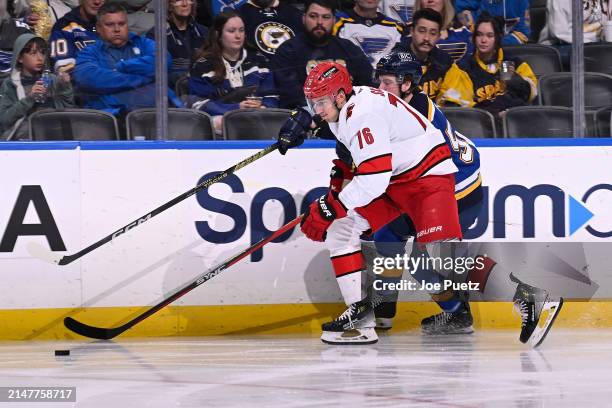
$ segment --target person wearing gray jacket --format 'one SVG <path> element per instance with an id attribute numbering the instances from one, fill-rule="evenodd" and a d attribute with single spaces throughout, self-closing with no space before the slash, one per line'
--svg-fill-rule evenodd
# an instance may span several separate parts
<path id="1" fill-rule="evenodd" d="M 42 38 L 30 33 L 20 35 L 16 40 L 13 49 L 12 68 L 10 76 L 2 84 L 0 88 L 0 131 L 4 140 L 21 140 L 29 138 L 26 117 L 35 111 L 50 108 L 63 108 L 74 107 L 74 96 L 69 74 L 63 73 L 58 75 L 50 74 L 49 82 L 46 86 L 41 78 L 43 72 L 47 65 L 48 50 L 46 41 Z"/>

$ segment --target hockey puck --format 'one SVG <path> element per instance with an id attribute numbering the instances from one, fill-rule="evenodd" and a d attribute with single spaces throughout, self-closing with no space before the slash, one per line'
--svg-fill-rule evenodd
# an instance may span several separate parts
<path id="1" fill-rule="evenodd" d="M 55 350 L 55 356 L 69 356 L 70 354 L 70 350 Z"/>

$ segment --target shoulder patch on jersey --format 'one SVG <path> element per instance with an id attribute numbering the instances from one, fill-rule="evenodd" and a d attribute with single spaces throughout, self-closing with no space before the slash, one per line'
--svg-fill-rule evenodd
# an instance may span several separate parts
<path id="1" fill-rule="evenodd" d="M 79 24 L 75 22 L 71 22 L 71 23 L 64 27 L 62 30 L 63 31 L 71 32 L 76 31 L 87 31 L 84 27 Z"/>
<path id="2" fill-rule="evenodd" d="M 401 26 L 396 22 L 392 20 L 386 20 L 384 19 L 380 21 L 380 24 L 383 25 L 393 27 L 397 29 L 400 33 L 403 33 L 403 27 Z"/>
<path id="3" fill-rule="evenodd" d="M 284 42 L 296 36 L 295 35 L 294 31 L 288 26 L 279 22 L 267 21 L 258 26 L 255 31 L 255 41 L 260 50 L 268 54 L 274 54 L 277 48 Z"/>
<path id="4" fill-rule="evenodd" d="M 348 119 L 352 116 L 352 112 L 355 105 L 356 104 L 352 103 L 347 107 L 346 115 L 346 119 L 348 122 Z"/>

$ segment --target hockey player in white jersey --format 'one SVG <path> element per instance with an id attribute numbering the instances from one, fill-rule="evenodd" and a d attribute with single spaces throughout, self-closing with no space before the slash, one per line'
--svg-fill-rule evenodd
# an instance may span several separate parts
<path id="1" fill-rule="evenodd" d="M 455 191 L 459 212 L 459 220 L 463 234 L 467 234 L 468 227 L 475 222 L 482 205 L 481 178 L 479 172 L 479 154 L 477 149 L 467 138 L 456 131 L 438 107 L 424 94 L 413 85 L 420 82 L 421 65 L 415 56 L 409 52 L 394 52 L 380 59 L 376 68 L 376 76 L 381 82 L 380 88 L 393 93 L 398 96 L 429 119 L 436 127 L 442 131 L 451 150 L 453 161 L 459 170 L 455 175 Z M 522 319 L 520 341 L 537 347 L 545 338 L 561 308 L 564 299 L 552 297 L 546 290 L 524 283 L 513 274 L 499 266 L 492 272 L 495 262 L 487 256 L 485 265 L 480 271 L 470 271 L 471 279 L 478 283 L 479 288 L 492 287 L 494 283 L 486 284 L 492 276 L 498 287 L 497 294 L 515 290 L 513 299 Z M 423 332 L 429 334 L 449 334 L 470 333 L 472 329 L 472 320 L 468 304 L 461 294 L 446 291 L 433 296 L 442 309 L 442 313 L 423 320 L 422 325 Z M 409 219 L 402 217 L 378 231 L 374 236 L 380 255 L 392 257 L 399 253 L 403 254 L 407 236 L 414 235 L 414 230 Z M 380 305 L 385 307 L 375 309 L 378 324 L 380 315 L 393 318 L 397 293 L 390 300 Z M 439 279 L 433 271 L 418 279 L 434 282 Z M 450 245 L 463 247 L 460 252 L 470 252 L 466 243 L 454 243 Z M 392 315 L 385 315 L 386 309 L 391 309 Z M 384 280 L 384 273 L 379 277 Z"/>
<path id="2" fill-rule="evenodd" d="M 304 92 L 311 110 L 328 123 L 337 140 L 347 147 L 356 166 L 355 177 L 339 194 L 332 191 L 311 203 L 304 215 L 301 228 L 306 236 L 315 241 L 325 241 L 330 253 L 332 263 L 340 290 L 348 309 L 336 319 L 323 325 L 322 341 L 333 344 L 368 344 L 377 342 L 374 315 L 371 302 L 362 291 L 361 276 L 366 267 L 361 250 L 360 234 L 374 232 L 405 212 L 414 221 L 417 242 L 423 245 L 437 241 L 462 239 L 458 217 L 457 205 L 454 195 L 456 167 L 451 158 L 450 150 L 439 130 L 422 115 L 395 95 L 371 87 L 353 87 L 347 69 L 338 63 L 322 62 L 309 73 L 304 86 Z"/>

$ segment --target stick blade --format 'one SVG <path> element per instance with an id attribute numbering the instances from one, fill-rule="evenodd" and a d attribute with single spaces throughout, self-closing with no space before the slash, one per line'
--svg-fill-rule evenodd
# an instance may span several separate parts
<path id="1" fill-rule="evenodd" d="M 66 317 L 64 320 L 65 327 L 74 332 L 82 336 L 97 339 L 104 340 L 108 340 L 113 338 L 123 332 L 122 327 L 118 328 L 101 328 L 88 325 L 80 322 L 70 317 Z"/>
<path id="2" fill-rule="evenodd" d="M 28 242 L 26 249 L 29 254 L 33 257 L 43 261 L 49 263 L 57 265 L 62 261 L 50 251 L 46 250 L 43 246 L 37 243 L 33 242 Z"/>
<path id="3" fill-rule="evenodd" d="M 63 266 L 68 264 L 72 262 L 80 257 L 80 255 L 76 254 L 74 255 L 66 255 L 60 258 L 57 262 L 57 264 Z"/>

